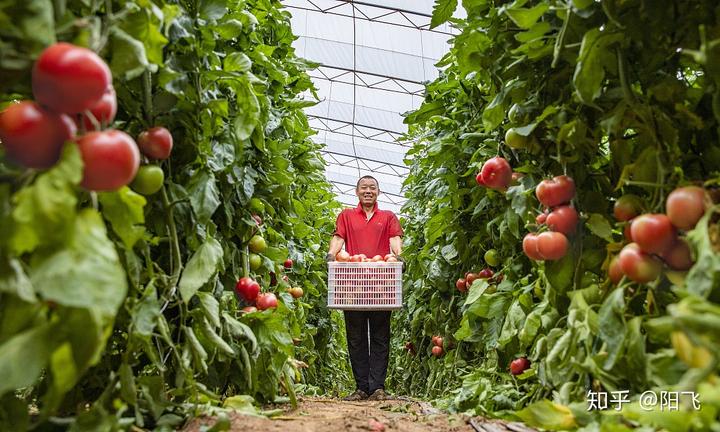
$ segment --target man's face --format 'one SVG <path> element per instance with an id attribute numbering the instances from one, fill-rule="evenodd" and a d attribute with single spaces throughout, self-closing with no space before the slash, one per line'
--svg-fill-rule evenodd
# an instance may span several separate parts
<path id="1" fill-rule="evenodd" d="M 362 179 L 359 183 L 356 192 L 361 204 L 364 206 L 373 206 L 377 199 L 379 193 L 379 189 L 377 183 L 372 179 Z"/>

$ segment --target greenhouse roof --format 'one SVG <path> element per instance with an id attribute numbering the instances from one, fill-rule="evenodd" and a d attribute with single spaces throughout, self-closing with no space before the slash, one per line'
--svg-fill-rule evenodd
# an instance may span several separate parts
<path id="1" fill-rule="evenodd" d="M 447 41 L 457 31 L 447 24 L 429 30 L 433 0 L 281 0 L 292 14 L 292 29 L 298 37 L 294 45 L 299 56 L 318 63 L 320 67 L 309 72 L 318 90 L 320 102 L 306 110 L 311 126 L 319 132 L 313 139 L 326 145 L 323 154 L 328 164 L 326 174 L 339 200 L 345 205 L 354 206 L 357 202 L 354 190 L 357 179 L 369 173 L 379 180 L 382 193 L 379 198 L 381 208 L 398 212 L 405 201 L 401 189 L 408 170 L 403 161 L 411 142 L 397 141 L 407 130 L 401 114 L 418 108 L 423 99 L 424 82 L 434 80 L 439 74 L 434 64 L 448 51 Z M 457 14 L 465 14 L 460 7 Z"/>

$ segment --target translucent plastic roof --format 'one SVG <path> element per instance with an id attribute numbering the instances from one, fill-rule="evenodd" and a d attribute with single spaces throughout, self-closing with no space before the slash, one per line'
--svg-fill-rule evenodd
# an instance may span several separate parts
<path id="1" fill-rule="evenodd" d="M 329 165 L 325 173 L 341 203 L 356 206 L 355 185 L 360 176 L 370 174 L 380 181 L 380 207 L 398 213 L 405 200 L 400 189 L 408 171 L 402 160 L 412 143 L 396 141 L 407 129 L 400 114 L 418 108 L 423 98 L 423 82 L 433 80 L 439 75 L 434 65 L 448 50 L 447 40 L 457 31 L 446 24 L 429 31 L 433 0 L 281 0 L 292 15 L 293 32 L 300 38 L 293 43 L 299 56 L 321 64 L 318 69 L 310 72 L 322 102 L 306 110 L 311 126 L 320 132 L 312 138 L 325 144 L 324 156 Z M 464 14 L 460 7 L 457 13 Z"/>

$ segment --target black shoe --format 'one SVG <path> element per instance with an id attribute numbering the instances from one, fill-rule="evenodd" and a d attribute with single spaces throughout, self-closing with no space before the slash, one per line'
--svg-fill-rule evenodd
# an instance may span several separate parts
<path id="1" fill-rule="evenodd" d="M 376 390 L 368 397 L 369 402 L 370 401 L 379 401 L 390 400 L 394 399 L 393 397 L 385 392 L 384 389 L 381 388 Z"/>
<path id="2" fill-rule="evenodd" d="M 361 390 L 356 390 L 355 392 L 347 396 L 342 399 L 344 401 L 357 401 L 364 400 L 368 399 L 368 394 L 365 392 Z"/>

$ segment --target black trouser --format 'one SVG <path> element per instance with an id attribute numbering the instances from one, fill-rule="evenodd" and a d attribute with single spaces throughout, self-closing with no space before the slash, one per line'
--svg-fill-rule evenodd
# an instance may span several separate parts
<path id="1" fill-rule="evenodd" d="M 378 389 L 384 389 L 384 383 L 386 378 L 389 355 L 391 311 L 344 311 L 349 356 L 357 388 L 369 394 Z"/>

